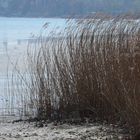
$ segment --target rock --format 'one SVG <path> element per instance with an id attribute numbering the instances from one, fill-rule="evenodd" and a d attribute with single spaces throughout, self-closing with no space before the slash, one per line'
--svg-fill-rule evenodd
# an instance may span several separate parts
<path id="1" fill-rule="evenodd" d="M 58 124 L 56 121 L 52 124 L 55 126 L 59 125 Z"/>
<path id="2" fill-rule="evenodd" d="M 38 134 L 37 133 L 33 133 L 32 136 L 38 136 Z"/>
<path id="3" fill-rule="evenodd" d="M 60 133 L 56 131 L 57 132 L 53 132 L 56 134 L 60 134 Z"/>
<path id="4" fill-rule="evenodd" d="M 47 127 L 48 125 L 46 122 L 44 126 Z"/>
<path id="5" fill-rule="evenodd" d="M 22 136 L 18 134 L 14 137 L 16 138 L 20 138 Z"/>
<path id="6" fill-rule="evenodd" d="M 42 122 L 39 122 L 37 126 L 38 127 L 43 127 L 44 126 Z"/>
<path id="7" fill-rule="evenodd" d="M 71 135 L 73 135 L 77 132 L 72 131 L 67 132 Z"/>
<path id="8" fill-rule="evenodd" d="M 44 127 L 43 123 L 41 122 L 36 122 L 34 126 L 35 127 L 39 127 L 37 128 Z"/>
<path id="9" fill-rule="evenodd" d="M 21 119 L 17 120 L 12 121 L 13 124 L 16 123 L 24 121 Z"/>

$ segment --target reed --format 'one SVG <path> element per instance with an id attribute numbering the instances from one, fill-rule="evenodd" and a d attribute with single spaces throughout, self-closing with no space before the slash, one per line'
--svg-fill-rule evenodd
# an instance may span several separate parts
<path id="1" fill-rule="evenodd" d="M 131 126 L 136 130 L 140 130 L 140 22 L 135 20 L 125 19 L 120 18 L 100 19 L 89 19 L 79 20 L 75 23 L 69 25 L 72 25 L 60 34 L 62 35 L 57 34 L 57 38 L 46 39 L 40 38 L 36 43 L 37 48 L 33 51 L 28 51 L 28 77 L 24 82 L 26 81 L 26 88 L 28 92 L 28 101 L 37 111 L 37 118 L 42 119 L 58 120 L 58 121 L 70 118 L 81 118 L 82 120 L 86 117 L 93 119 L 107 120 L 109 122 L 123 121 Z"/>

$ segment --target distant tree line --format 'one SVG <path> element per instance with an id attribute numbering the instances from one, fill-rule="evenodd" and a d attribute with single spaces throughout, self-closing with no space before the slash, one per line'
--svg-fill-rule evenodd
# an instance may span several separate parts
<path id="1" fill-rule="evenodd" d="M 129 13 L 127 12 L 135 13 L 139 13 L 140 11 L 140 0 L 0 0 L 0 16 L 22 16 L 41 17 L 39 16 L 46 17 L 56 17 L 65 16 L 72 15 L 70 16 L 77 15 L 86 15 L 95 12 L 102 12 L 115 14 L 124 13 Z"/>

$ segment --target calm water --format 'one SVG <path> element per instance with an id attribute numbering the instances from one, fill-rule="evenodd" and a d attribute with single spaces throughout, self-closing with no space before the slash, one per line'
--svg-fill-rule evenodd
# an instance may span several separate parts
<path id="1" fill-rule="evenodd" d="M 9 96 L 8 93 L 6 86 L 7 86 L 7 68 L 11 70 L 12 71 L 11 67 L 10 69 L 10 64 L 9 60 L 14 62 L 17 59 L 21 60 L 20 59 L 21 56 L 22 58 L 23 53 L 27 48 L 27 40 L 32 38 L 34 39 L 41 35 L 42 34 L 47 36 L 48 33 L 58 27 L 61 29 L 65 27 L 66 25 L 66 21 L 65 19 L 55 18 L 8 18 L 0 17 L 0 108 L 3 107 L 7 104 L 8 96 Z M 47 26 L 48 27 L 46 31 L 43 26 L 45 24 L 48 23 Z"/>
<path id="2" fill-rule="evenodd" d="M 19 40 L 24 39 L 33 38 L 31 37 L 40 35 L 43 29 L 44 28 L 42 28 L 45 23 L 48 23 L 48 30 L 51 30 L 57 27 L 64 27 L 65 25 L 65 19 L 55 18 L 0 18 L 0 42 L 6 41 L 10 42 L 13 41 L 17 41 L 19 38 Z"/>

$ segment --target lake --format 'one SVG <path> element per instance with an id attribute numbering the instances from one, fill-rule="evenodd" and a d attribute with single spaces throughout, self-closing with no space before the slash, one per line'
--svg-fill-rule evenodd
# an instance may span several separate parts
<path id="1" fill-rule="evenodd" d="M 9 95 L 7 87 L 8 82 L 7 75 L 7 71 L 10 73 L 12 73 L 13 66 L 12 66 L 16 61 L 17 60 L 21 62 L 22 64 L 22 59 L 25 52 L 26 52 L 27 48 L 29 42 L 27 41 L 38 38 L 41 35 L 45 36 L 49 35 L 49 32 L 59 27 L 59 29 L 64 29 L 64 28 L 66 24 L 66 19 L 56 18 L 12 18 L 0 17 L 0 92 L 0 108 L 6 107 L 9 96 Z M 47 31 L 44 27 L 44 25 L 47 25 Z"/>
<path id="2" fill-rule="evenodd" d="M 42 28 L 45 23 L 48 23 L 48 30 L 51 30 L 57 27 L 61 27 L 65 26 L 65 19 L 57 18 L 7 18 L 1 17 L 0 20 L 0 42 L 5 41 L 11 42 L 16 41 L 20 39 L 26 39 L 34 37 L 32 36 L 37 36 L 41 33 L 43 28 Z"/>

